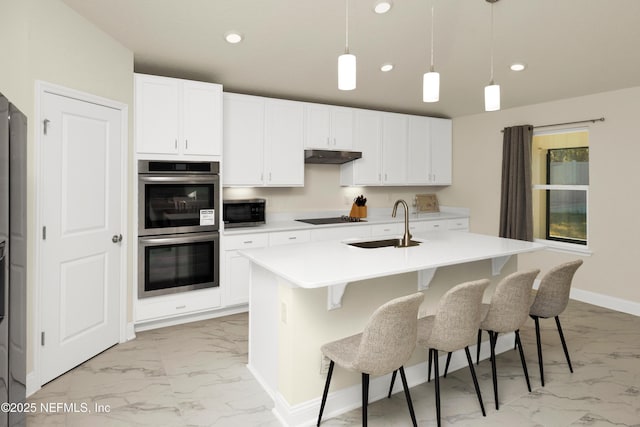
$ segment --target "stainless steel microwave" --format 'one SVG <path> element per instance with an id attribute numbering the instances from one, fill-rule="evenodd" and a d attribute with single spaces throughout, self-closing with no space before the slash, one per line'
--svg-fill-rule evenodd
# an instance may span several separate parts
<path id="1" fill-rule="evenodd" d="M 244 227 L 257 226 L 265 224 L 265 215 L 266 199 L 243 199 L 241 200 L 223 200 L 223 220 L 225 228 Z"/>

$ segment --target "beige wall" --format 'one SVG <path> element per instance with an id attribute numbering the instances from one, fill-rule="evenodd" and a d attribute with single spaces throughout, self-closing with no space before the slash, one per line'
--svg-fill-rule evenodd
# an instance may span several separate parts
<path id="1" fill-rule="evenodd" d="M 58 0 L 0 0 L 0 37 L 3 41 L 2 67 L 0 67 L 0 90 L 27 115 L 29 121 L 28 144 L 28 204 L 27 211 L 29 242 L 34 242 L 37 207 L 35 201 L 36 181 L 34 133 L 38 126 L 38 120 L 35 116 L 35 81 L 40 80 L 111 99 L 129 105 L 129 124 L 133 121 L 133 53 L 80 16 Z M 35 281 L 35 247 L 32 243 L 28 247 L 28 300 L 27 373 L 33 370 L 33 335 L 36 331 L 33 322 L 33 292 Z M 129 130 L 129 143 L 133 140 L 130 125 Z M 128 282 L 131 286 L 131 271 Z M 132 150 L 128 156 L 132 159 Z"/>
<path id="2" fill-rule="evenodd" d="M 577 258 L 583 258 L 585 263 L 577 273 L 574 283 L 575 288 L 625 300 L 640 303 L 640 288 L 635 277 L 635 266 L 640 258 L 640 247 L 638 243 L 637 219 L 640 206 L 637 165 L 640 152 L 640 136 L 637 123 L 640 111 L 640 87 L 512 109 L 457 118 L 453 119 L 453 186 L 441 190 L 439 197 L 442 204 L 469 207 L 471 211 L 471 232 L 497 235 L 499 223 L 502 135 L 500 130 L 507 126 L 526 124 L 538 125 L 604 117 L 606 121 L 586 125 L 589 130 L 590 162 L 590 182 L 588 219 L 589 247 L 594 254 L 584 257 L 574 254 L 547 251 L 519 257 L 519 268 L 538 267 L 545 271 L 555 264 Z"/>

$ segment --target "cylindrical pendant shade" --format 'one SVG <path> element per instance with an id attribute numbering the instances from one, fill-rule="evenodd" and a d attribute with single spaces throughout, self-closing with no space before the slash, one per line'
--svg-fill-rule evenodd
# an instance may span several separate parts
<path id="1" fill-rule="evenodd" d="M 423 102 L 439 102 L 439 96 L 440 76 L 438 72 L 431 71 L 423 75 Z"/>
<path id="2" fill-rule="evenodd" d="M 500 86 L 496 84 L 492 84 L 485 87 L 485 111 L 496 111 L 500 110 Z"/>
<path id="3" fill-rule="evenodd" d="M 352 90 L 356 88 L 356 59 L 355 55 L 346 53 L 339 56 L 338 61 L 338 88 L 341 90 Z"/>

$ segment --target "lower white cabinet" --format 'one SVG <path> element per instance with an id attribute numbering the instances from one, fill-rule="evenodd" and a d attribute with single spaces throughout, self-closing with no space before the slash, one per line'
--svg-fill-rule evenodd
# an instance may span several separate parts
<path id="1" fill-rule="evenodd" d="M 311 230 L 293 230 L 291 231 L 273 232 L 269 233 L 269 246 L 275 246 L 287 244 L 299 243 L 310 242 Z"/>
<path id="2" fill-rule="evenodd" d="M 355 225 L 351 226 L 347 226 L 324 228 L 311 230 L 311 241 L 320 241 L 343 240 L 350 239 L 367 238 L 372 235 L 372 227 L 367 225 Z"/>
<path id="3" fill-rule="evenodd" d="M 268 235 L 264 233 L 251 234 L 223 237 L 224 257 L 224 280 L 221 285 L 224 290 L 224 304 L 228 306 L 242 304 L 247 304 L 249 297 L 250 265 L 250 261 L 238 253 L 238 250 L 264 247 L 268 246 Z"/>
<path id="4" fill-rule="evenodd" d="M 193 314 L 214 309 L 221 307 L 221 293 L 220 288 L 203 289 L 142 299 L 138 299 L 136 305 L 136 321 L 141 322 L 151 321 L 165 319 L 188 314 Z"/>

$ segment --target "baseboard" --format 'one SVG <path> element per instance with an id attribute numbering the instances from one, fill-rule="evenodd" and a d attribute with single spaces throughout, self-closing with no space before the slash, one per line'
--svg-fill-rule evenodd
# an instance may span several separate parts
<path id="1" fill-rule="evenodd" d="M 134 339 L 136 338 L 135 329 L 135 324 L 132 322 L 128 322 L 126 326 L 125 327 L 125 341 L 129 341 Z"/>
<path id="2" fill-rule="evenodd" d="M 321 401 L 320 397 L 291 406 L 280 393 L 275 392 L 273 415 L 285 426 L 305 426 L 316 425 Z M 323 416 L 323 420 L 329 419 L 362 406 L 361 384 L 357 384 L 349 387 L 331 392 L 328 395 Z M 391 374 L 373 378 L 370 381 L 369 396 L 369 402 L 373 402 L 387 397 Z M 427 365 L 426 361 L 405 368 L 408 386 L 412 388 L 427 381 Z M 468 367 L 466 356 L 463 349 L 453 353 L 449 368 L 449 372 Z M 496 346 L 496 353 L 501 353 L 513 349 L 514 333 L 501 335 Z M 481 359 L 487 359 L 490 353 L 488 339 L 481 347 Z M 446 360 L 446 353 L 442 353 L 439 358 L 440 370 L 443 374 Z M 398 377 L 394 387 L 394 394 L 402 392 L 402 384 Z M 472 357 L 475 357 L 476 345 L 469 347 Z"/>
<path id="3" fill-rule="evenodd" d="M 137 332 L 172 326 L 220 317 L 231 315 L 248 311 L 248 305 L 245 304 L 229 308 L 219 309 L 191 314 L 162 319 L 141 322 L 134 324 L 134 331 Z"/>
<path id="4" fill-rule="evenodd" d="M 570 298 L 578 301 L 613 310 L 637 316 L 640 316 L 640 303 L 589 291 L 573 288 L 570 290 Z M 540 283 L 540 279 L 536 279 L 533 288 L 538 289 Z"/>

